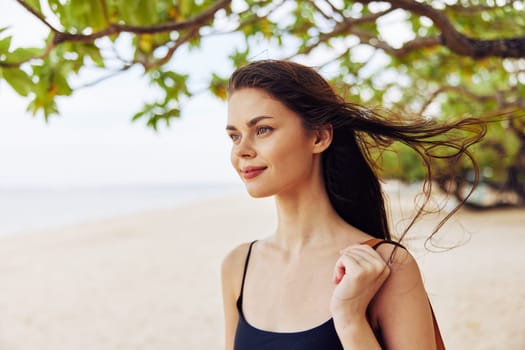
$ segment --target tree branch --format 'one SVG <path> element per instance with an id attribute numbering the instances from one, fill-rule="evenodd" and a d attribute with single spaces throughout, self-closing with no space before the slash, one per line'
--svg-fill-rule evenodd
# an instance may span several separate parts
<path id="1" fill-rule="evenodd" d="M 134 65 L 130 64 L 128 64 L 117 70 L 105 76 L 85 84 L 79 86 L 74 88 L 73 90 L 75 91 L 79 89 L 90 87 L 96 85 L 100 83 L 124 72 L 131 68 Z"/>
<path id="2" fill-rule="evenodd" d="M 56 31 L 53 40 L 53 44 L 56 45 L 66 41 L 71 42 L 92 42 L 100 38 L 124 32 L 128 32 L 138 34 L 151 34 L 184 30 L 203 25 L 212 19 L 216 12 L 226 7 L 230 4 L 231 0 L 221 0 L 214 5 L 197 16 L 189 20 L 177 22 L 170 22 L 158 25 L 150 26 L 138 26 L 122 24 L 111 24 L 105 29 L 88 35 L 82 34 L 74 34 Z"/>
<path id="3" fill-rule="evenodd" d="M 322 33 L 319 36 L 317 41 L 299 51 L 291 57 L 293 57 L 302 54 L 307 54 L 320 45 L 326 42 L 335 37 L 352 32 L 352 28 L 359 25 L 375 21 L 379 18 L 393 11 L 395 9 L 391 8 L 389 9 L 358 18 L 345 18 L 343 22 L 338 23 L 330 32 Z"/>
<path id="4" fill-rule="evenodd" d="M 440 94 L 452 91 L 466 96 L 481 103 L 487 102 L 488 101 L 495 100 L 501 108 L 514 107 L 512 106 L 523 108 L 525 105 L 522 101 L 517 101 L 514 103 L 505 101 L 503 97 L 507 91 L 498 91 L 492 95 L 480 95 L 475 93 L 463 86 L 459 86 L 445 85 L 436 90 L 423 105 L 419 111 L 419 115 L 423 115 L 428 107 Z"/>
<path id="5" fill-rule="evenodd" d="M 525 56 L 525 37 L 490 40 L 483 40 L 470 38 L 458 32 L 444 13 L 424 3 L 410 0 L 384 0 L 391 4 L 391 8 L 362 18 L 347 18 L 342 22 L 338 23 L 330 32 L 321 34 L 315 42 L 300 50 L 297 54 L 307 54 L 317 47 L 333 38 L 346 33 L 356 35 L 361 42 L 382 50 L 395 57 L 402 57 L 413 51 L 428 47 L 445 46 L 458 55 L 471 57 L 477 59 L 493 56 L 498 57 L 513 57 L 520 58 Z M 398 50 L 376 36 L 358 28 L 359 24 L 368 23 L 396 9 L 403 9 L 416 15 L 429 17 L 441 32 L 441 36 L 419 37 L 407 42 Z M 331 2 L 327 2 L 335 12 L 337 9 Z M 370 0 L 360 0 L 356 2 L 366 3 Z"/>
<path id="6" fill-rule="evenodd" d="M 484 40 L 469 38 L 456 30 L 446 15 L 442 12 L 425 3 L 411 0 L 384 0 L 391 4 L 393 8 L 399 8 L 420 16 L 425 16 L 431 19 L 436 27 L 441 31 L 441 44 L 447 47 L 456 54 L 463 56 L 468 56 L 477 59 L 487 57 L 520 58 L 525 56 L 525 36 L 521 37 L 492 40 Z M 358 2 L 365 3 L 371 2 L 368 0 L 357 0 Z"/>
<path id="7" fill-rule="evenodd" d="M 317 10 L 317 12 L 321 14 L 326 20 L 339 22 L 331 15 L 327 13 L 321 8 L 319 6 L 315 0 L 308 0 L 308 3 Z"/>
<path id="8" fill-rule="evenodd" d="M 330 7 L 331 7 L 333 11 L 337 13 L 343 18 L 345 18 L 343 11 L 338 8 L 329 0 L 325 1 L 327 2 Z"/>
<path id="9" fill-rule="evenodd" d="M 512 3 L 512 1 L 506 1 L 504 5 L 491 6 L 485 5 L 477 5 L 465 6 L 458 4 L 446 5 L 446 9 L 452 10 L 453 12 L 460 13 L 463 15 L 471 16 L 472 15 L 476 15 L 480 12 L 486 11 L 490 11 L 494 10 L 499 9 L 502 7 L 513 4 Z"/>
<path id="10" fill-rule="evenodd" d="M 241 22 L 233 29 L 225 31 L 211 31 L 208 33 L 206 33 L 206 37 L 225 35 L 235 33 L 240 30 L 244 27 L 257 23 L 261 18 L 267 17 L 278 9 L 286 3 L 286 1 L 282 1 L 276 4 L 272 3 L 273 7 L 268 10 L 265 14 L 259 15 L 255 13 L 251 13 L 251 18 L 245 20 L 245 21 Z M 250 12 L 250 9 L 249 9 L 236 15 L 240 16 L 245 13 Z"/>
<path id="11" fill-rule="evenodd" d="M 54 33 L 58 33 L 60 31 L 59 30 L 55 28 L 39 13 L 29 5 L 23 0 L 16 0 L 19 4 L 25 8 L 25 9 L 36 17 Z"/>
<path id="12" fill-rule="evenodd" d="M 168 62 L 179 47 L 193 38 L 198 34 L 198 28 L 194 28 L 188 33 L 184 36 L 180 38 L 176 42 L 173 46 L 168 49 L 168 51 L 165 56 L 157 60 L 150 64 L 144 64 L 144 68 L 147 70 L 158 67 Z"/>
<path id="13" fill-rule="evenodd" d="M 439 46 L 441 41 L 439 36 L 427 37 L 422 37 L 414 39 L 405 43 L 401 48 L 397 49 L 391 46 L 386 42 L 379 39 L 375 36 L 367 32 L 357 29 L 352 29 L 351 33 L 355 35 L 359 38 L 362 43 L 370 45 L 378 49 L 384 50 L 387 53 L 393 56 L 398 57 L 402 57 L 415 50 L 422 49 L 420 48 Z"/>

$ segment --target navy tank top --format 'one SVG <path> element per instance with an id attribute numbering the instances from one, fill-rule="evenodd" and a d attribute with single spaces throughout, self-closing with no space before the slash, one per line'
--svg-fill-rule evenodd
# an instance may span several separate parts
<path id="1" fill-rule="evenodd" d="M 252 248 L 255 241 L 250 244 L 245 263 L 240 293 L 237 303 L 237 307 L 239 314 L 239 319 L 235 336 L 234 345 L 234 350 L 328 350 L 343 350 L 343 347 L 339 339 L 332 318 L 322 324 L 313 328 L 304 331 L 294 332 L 275 332 L 262 330 L 252 326 L 246 320 L 242 308 L 243 292 L 247 268 Z"/>

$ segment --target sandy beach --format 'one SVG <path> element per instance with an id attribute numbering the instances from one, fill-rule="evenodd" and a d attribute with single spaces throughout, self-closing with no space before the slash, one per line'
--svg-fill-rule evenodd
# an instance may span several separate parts
<path id="1" fill-rule="evenodd" d="M 223 327 L 219 272 L 221 259 L 233 247 L 240 243 L 269 235 L 275 224 L 272 199 L 254 200 L 241 194 L 178 207 L 173 209 L 153 211 L 51 230 L 0 238 L 0 350 L 43 350 L 222 349 Z M 419 262 L 426 285 L 448 349 L 525 349 L 525 281 L 523 248 L 525 244 L 525 209 L 482 212 L 461 211 L 441 230 L 441 237 L 450 243 L 466 241 L 463 245 L 445 252 L 431 253 L 425 250 L 418 234 L 428 231 L 436 221 L 433 217 L 425 218 L 406 241 Z M 403 211 L 394 205 L 393 214 L 402 216 Z"/>

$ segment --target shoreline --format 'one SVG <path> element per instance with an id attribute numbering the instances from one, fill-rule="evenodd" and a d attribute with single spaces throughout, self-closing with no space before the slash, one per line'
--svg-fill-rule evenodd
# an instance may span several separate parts
<path id="1" fill-rule="evenodd" d="M 81 187 L 15 188 L 0 188 L 0 210 L 3 214 L 3 219 L 0 223 L 0 238 L 9 236 L 53 230 L 59 230 L 66 226 L 82 225 L 100 220 L 115 219 L 128 215 L 140 215 L 142 212 L 174 208 L 202 201 L 240 192 L 242 188 L 233 184 L 182 184 L 184 185 L 112 186 Z"/>

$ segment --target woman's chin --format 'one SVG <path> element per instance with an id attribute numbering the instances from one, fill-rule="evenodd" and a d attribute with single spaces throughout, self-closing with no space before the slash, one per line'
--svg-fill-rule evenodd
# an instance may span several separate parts
<path id="1" fill-rule="evenodd" d="M 246 186 L 246 189 L 249 195 L 254 198 L 261 198 L 268 197 L 273 195 L 273 193 L 266 191 L 262 189 L 255 188 L 248 186 Z"/>

